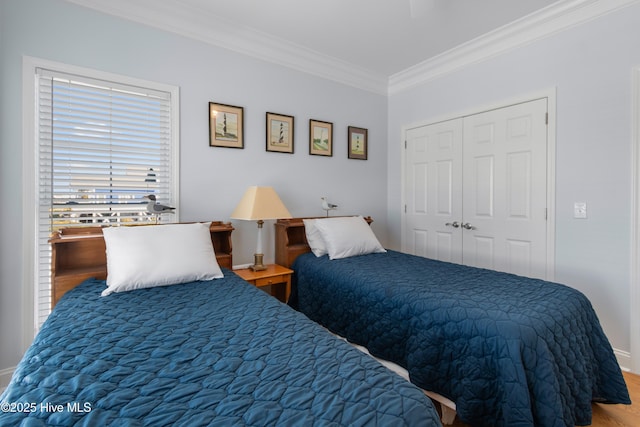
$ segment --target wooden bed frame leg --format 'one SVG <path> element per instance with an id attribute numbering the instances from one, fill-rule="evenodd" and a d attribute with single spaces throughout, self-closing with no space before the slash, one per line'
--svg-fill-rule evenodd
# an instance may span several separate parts
<path id="1" fill-rule="evenodd" d="M 444 425 L 449 425 L 453 424 L 454 421 L 456 416 L 456 411 L 441 403 L 441 407 L 442 415 L 441 420 Z"/>
<path id="2" fill-rule="evenodd" d="M 457 414 L 456 411 L 456 404 L 451 400 L 437 393 L 427 390 L 423 390 L 426 395 L 434 401 L 440 403 L 441 415 L 441 422 L 445 425 L 451 425 L 454 421 Z"/>

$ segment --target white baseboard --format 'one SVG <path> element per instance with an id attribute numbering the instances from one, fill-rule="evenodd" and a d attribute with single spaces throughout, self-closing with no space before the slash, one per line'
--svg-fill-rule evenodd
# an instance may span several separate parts
<path id="1" fill-rule="evenodd" d="M 631 365 L 632 367 L 631 358 L 631 353 L 624 351 L 616 349 L 614 349 L 614 353 L 621 369 L 622 370 L 627 372 L 631 372 Z"/>
<path id="2" fill-rule="evenodd" d="M 10 381 L 12 375 L 15 369 L 15 367 L 14 367 L 6 369 L 0 370 L 0 392 L 1 392 L 6 388 Z"/>

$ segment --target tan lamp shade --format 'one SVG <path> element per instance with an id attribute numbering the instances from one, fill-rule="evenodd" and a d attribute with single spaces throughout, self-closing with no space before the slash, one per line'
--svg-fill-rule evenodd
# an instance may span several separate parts
<path id="1" fill-rule="evenodd" d="M 275 191 L 272 187 L 265 187 L 251 186 L 246 191 L 241 200 L 231 215 L 231 219 L 250 220 L 264 220 L 286 218 L 291 218 L 291 215 Z"/>
<path id="2" fill-rule="evenodd" d="M 256 271 L 267 269 L 263 262 L 262 241 L 262 231 L 264 220 L 284 218 L 291 218 L 292 216 L 284 205 L 279 197 L 272 187 L 265 187 L 251 186 L 247 190 L 239 203 L 231 215 L 231 219 L 250 220 L 257 220 L 258 228 L 256 251 L 254 255 L 254 264 L 249 267 L 253 270 Z"/>

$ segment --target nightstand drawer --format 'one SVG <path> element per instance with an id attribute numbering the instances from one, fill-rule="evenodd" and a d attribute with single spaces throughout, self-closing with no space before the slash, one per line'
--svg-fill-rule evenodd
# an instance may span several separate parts
<path id="1" fill-rule="evenodd" d="M 249 268 L 234 270 L 236 274 L 248 282 L 257 287 L 264 287 L 271 286 L 270 291 L 271 295 L 275 296 L 283 302 L 287 303 L 291 290 L 291 276 L 294 272 L 290 269 L 274 264 L 268 264 L 266 269 L 262 270 L 254 271 Z M 279 286 L 272 286 L 273 285 L 281 285 Z"/>
<path id="2" fill-rule="evenodd" d="M 256 279 L 255 282 L 255 286 L 259 287 L 264 286 L 286 282 L 286 278 L 282 275 L 277 275 L 279 276 L 274 276 L 266 278 Z"/>

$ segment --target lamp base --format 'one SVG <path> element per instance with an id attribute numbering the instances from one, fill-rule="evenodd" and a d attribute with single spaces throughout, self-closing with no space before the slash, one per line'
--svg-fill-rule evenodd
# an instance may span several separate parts
<path id="1" fill-rule="evenodd" d="M 252 271 L 257 271 L 266 270 L 267 268 L 263 263 L 263 257 L 264 255 L 260 253 L 256 253 L 255 255 L 254 253 L 254 264 L 249 267 Z"/>

